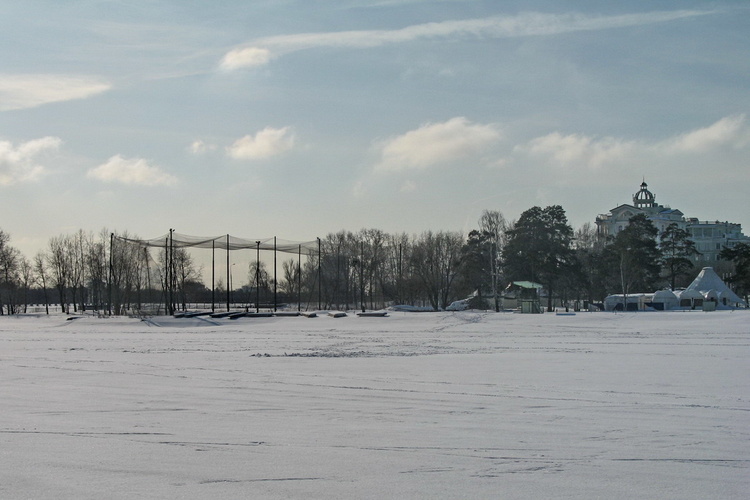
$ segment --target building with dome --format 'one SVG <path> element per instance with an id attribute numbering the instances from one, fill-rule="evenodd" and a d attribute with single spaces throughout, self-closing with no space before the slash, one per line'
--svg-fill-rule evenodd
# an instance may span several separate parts
<path id="1" fill-rule="evenodd" d="M 623 204 L 611 209 L 610 213 L 598 215 L 596 219 L 597 233 L 604 237 L 614 236 L 628 225 L 629 219 L 635 215 L 643 213 L 654 225 L 661 234 L 671 223 L 675 223 L 681 229 L 687 230 L 696 244 L 696 248 L 700 253 L 694 260 L 707 265 L 720 261 L 719 254 L 724 247 L 731 247 L 741 242 L 750 244 L 750 237 L 744 235 L 740 224 L 728 222 L 714 221 L 701 221 L 697 218 L 687 217 L 681 211 L 657 203 L 655 194 L 650 191 L 645 180 L 641 183 L 639 191 L 632 196 L 632 204 Z"/>

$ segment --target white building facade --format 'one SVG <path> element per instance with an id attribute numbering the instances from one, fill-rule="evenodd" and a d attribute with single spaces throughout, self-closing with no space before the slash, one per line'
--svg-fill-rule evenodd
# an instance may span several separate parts
<path id="1" fill-rule="evenodd" d="M 750 244 L 750 237 L 744 235 L 740 224 L 716 221 L 701 221 L 696 218 L 686 218 L 681 211 L 656 203 L 656 197 L 649 189 L 645 181 L 641 185 L 639 191 L 632 196 L 633 203 L 620 205 L 612 209 L 609 213 L 598 215 L 595 220 L 598 234 L 605 237 L 614 236 L 626 227 L 630 218 L 635 215 L 644 213 L 661 234 L 671 223 L 675 223 L 681 229 L 689 231 L 691 238 L 696 244 L 696 249 L 701 253 L 693 260 L 709 264 L 720 260 L 719 255 L 724 247 L 731 247 L 738 243 L 742 242 Z"/>

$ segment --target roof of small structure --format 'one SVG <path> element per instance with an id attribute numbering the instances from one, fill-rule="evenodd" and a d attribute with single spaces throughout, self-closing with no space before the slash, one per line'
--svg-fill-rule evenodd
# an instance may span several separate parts
<path id="1" fill-rule="evenodd" d="M 543 288 L 543 285 L 534 282 L 528 281 L 515 281 L 511 283 L 522 288 L 530 289 L 534 288 L 535 289 L 539 289 Z"/>
<path id="2" fill-rule="evenodd" d="M 703 295 L 700 291 L 692 289 L 685 289 L 683 290 L 679 290 L 674 293 L 681 299 L 704 299 Z"/>
<path id="3" fill-rule="evenodd" d="M 678 301 L 678 298 L 676 294 L 670 290 L 659 290 L 655 292 L 652 300 L 655 302 L 673 301 Z"/>

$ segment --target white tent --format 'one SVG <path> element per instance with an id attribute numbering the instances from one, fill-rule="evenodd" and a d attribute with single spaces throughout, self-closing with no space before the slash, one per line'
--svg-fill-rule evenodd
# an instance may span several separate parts
<path id="1" fill-rule="evenodd" d="M 652 299 L 652 303 L 656 309 L 667 310 L 673 309 L 679 307 L 680 301 L 678 297 L 670 290 L 660 290 L 655 292 Z"/>
<path id="2" fill-rule="evenodd" d="M 679 297 L 680 303 L 680 307 L 686 307 L 693 308 L 701 306 L 704 298 L 702 293 L 697 290 L 684 289 L 686 290 L 679 290 L 674 293 Z"/>
<path id="3" fill-rule="evenodd" d="M 709 301 L 713 301 L 718 303 L 719 299 L 719 297 L 718 292 L 714 289 L 713 289 L 706 291 L 702 291 L 705 300 Z"/>
<path id="4" fill-rule="evenodd" d="M 629 311 L 646 310 L 646 304 L 652 302 L 653 294 L 637 293 L 627 294 L 627 310 Z M 604 301 L 604 305 L 605 311 L 623 310 L 624 295 L 620 294 L 612 294 L 614 295 L 607 296 Z"/>
<path id="5" fill-rule="evenodd" d="M 715 292 L 710 296 L 717 297 L 720 301 L 721 305 L 734 307 L 739 306 L 744 306 L 747 304 L 730 289 L 716 273 L 712 267 L 704 267 L 692 283 L 687 287 L 686 291 L 695 291 L 700 292 L 705 298 L 709 291 Z"/>

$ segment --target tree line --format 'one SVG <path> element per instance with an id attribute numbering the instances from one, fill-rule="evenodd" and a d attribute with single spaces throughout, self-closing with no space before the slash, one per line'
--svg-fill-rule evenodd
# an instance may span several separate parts
<path id="1" fill-rule="evenodd" d="M 511 282 L 521 280 L 541 283 L 546 291 L 548 309 L 573 302 L 601 302 L 608 294 L 653 291 L 659 288 L 685 286 L 695 275 L 693 259 L 698 253 L 688 232 L 671 223 L 661 234 L 643 213 L 631 218 L 628 225 L 615 235 L 603 239 L 589 222 L 574 231 L 561 205 L 529 208 L 515 221 L 507 221 L 499 211 L 484 210 L 475 228 L 466 235 L 453 231 L 426 231 L 420 234 L 390 234 L 377 229 L 363 229 L 357 232 L 343 230 L 319 239 L 319 252 L 303 261 L 292 259 L 281 261 L 278 274 L 259 260 L 249 264 L 248 284 L 238 287 L 220 280 L 211 288 L 201 281 L 202 271 L 186 248 L 157 248 L 155 257 L 149 249 L 132 242 L 138 238 L 103 230 L 97 234 L 82 231 L 50 238 L 47 247 L 28 259 L 10 244 L 10 235 L 0 230 L 0 314 L 26 313 L 28 304 L 57 304 L 66 314 L 90 309 L 109 314 L 151 314 L 188 308 L 191 303 L 242 303 L 246 305 L 293 303 L 328 309 L 375 309 L 397 304 L 420 306 L 436 310 L 445 309 L 455 300 L 469 298 L 470 307 L 500 310 L 500 294 Z M 723 250 L 720 256 L 733 264 L 729 280 L 741 296 L 750 294 L 750 245 L 742 243 Z"/>

